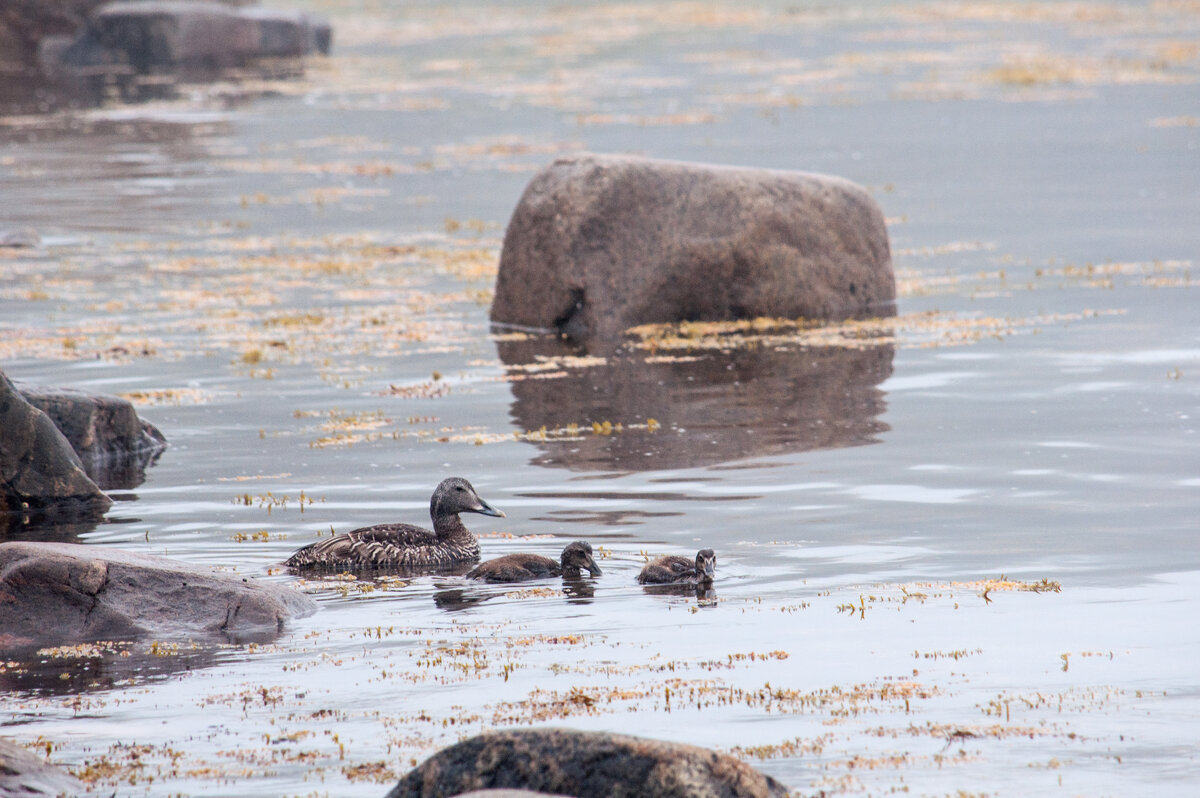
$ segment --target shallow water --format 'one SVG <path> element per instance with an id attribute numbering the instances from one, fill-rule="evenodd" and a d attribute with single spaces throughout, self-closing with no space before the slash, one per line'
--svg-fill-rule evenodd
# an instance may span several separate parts
<path id="1" fill-rule="evenodd" d="M 1 665 L 0 734 L 51 752 L 51 759 L 121 795 L 379 795 L 416 760 L 480 729 L 542 723 L 634 733 L 732 750 L 803 794 L 1190 794 L 1200 774 L 1200 681 L 1197 677 L 1200 314 L 1196 300 L 1200 154 L 1196 109 L 1200 15 L 1187 4 L 780 5 L 754 11 L 708 4 L 480 8 L 466 3 L 322 8 L 335 21 L 334 55 L 298 81 L 189 89 L 175 101 L 0 121 L 0 228 L 35 227 L 45 245 L 0 254 L 0 366 L 13 379 L 131 394 L 172 445 L 96 527 L 10 530 L 9 537 L 80 540 L 215 565 L 313 590 L 323 608 L 270 644 L 191 647 L 185 640 L 115 644 L 110 652 Z M 599 363 L 489 329 L 486 314 L 503 227 L 533 169 L 578 148 L 834 173 L 868 186 L 886 212 L 901 292 L 897 320 L 854 330 L 774 331 L 747 344 L 634 351 Z M 580 584 L 478 586 L 448 575 L 391 582 L 299 583 L 277 564 L 319 534 L 387 520 L 423 521 L 432 487 L 446 474 L 463 474 L 507 519 L 468 517 L 488 557 L 519 550 L 555 556 L 570 539 L 603 547 L 603 577 Z M 718 551 L 716 596 L 652 594 L 632 581 L 645 556 L 704 547 Z"/>

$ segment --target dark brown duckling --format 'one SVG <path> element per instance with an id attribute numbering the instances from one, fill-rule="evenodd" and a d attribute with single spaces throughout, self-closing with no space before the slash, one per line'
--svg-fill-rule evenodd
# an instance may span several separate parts
<path id="1" fill-rule="evenodd" d="M 636 580 L 642 584 L 711 584 L 714 578 L 716 559 L 714 551 L 710 549 L 702 549 L 696 555 L 694 560 L 678 555 L 669 555 L 660 557 L 644 566 Z"/>
<path id="2" fill-rule="evenodd" d="M 310 544 L 296 551 L 284 564 L 292 569 L 353 570 L 400 569 L 409 570 L 434 570 L 479 559 L 479 540 L 462 524 L 459 513 L 470 512 L 496 517 L 504 517 L 504 513 L 494 508 L 478 496 L 471 484 L 465 479 L 453 477 L 442 481 L 431 496 L 430 507 L 433 531 L 409 524 L 383 524 L 361 528 Z"/>
<path id="3" fill-rule="evenodd" d="M 593 578 L 603 573 L 593 558 L 592 546 L 584 541 L 577 541 L 567 545 L 562 552 L 559 562 L 539 555 L 520 553 L 507 555 L 484 562 L 466 574 L 466 578 L 495 582 L 514 582 L 561 576 L 568 578 L 579 578 L 585 568 Z"/>

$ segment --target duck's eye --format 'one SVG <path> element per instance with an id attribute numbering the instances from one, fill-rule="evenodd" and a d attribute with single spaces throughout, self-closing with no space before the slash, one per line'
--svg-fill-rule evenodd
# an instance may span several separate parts
<path id="1" fill-rule="evenodd" d="M 461 492 L 465 490 L 465 488 L 464 487 L 460 485 L 461 486 L 456 486 L 456 490 Z"/>

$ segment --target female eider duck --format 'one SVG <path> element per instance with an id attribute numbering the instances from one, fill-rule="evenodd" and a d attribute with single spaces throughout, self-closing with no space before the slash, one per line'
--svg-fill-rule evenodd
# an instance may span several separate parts
<path id="1" fill-rule="evenodd" d="M 671 555 L 660 557 L 644 566 L 637 579 L 640 584 L 711 584 L 714 576 L 716 560 L 715 552 L 710 549 L 702 549 L 696 555 L 694 561 L 680 555 Z"/>
<path id="2" fill-rule="evenodd" d="M 504 556 L 484 562 L 466 574 L 466 578 L 495 582 L 514 582 L 560 576 L 568 578 L 579 578 L 584 568 L 595 578 L 603 573 L 594 560 L 590 544 L 584 541 L 577 541 L 567 545 L 562 552 L 559 562 L 539 555 L 519 553 Z"/>
<path id="3" fill-rule="evenodd" d="M 386 569 L 437 569 L 477 560 L 480 552 L 479 541 L 463 524 L 459 517 L 460 513 L 471 512 L 494 517 L 504 517 L 504 513 L 494 508 L 478 496 L 471 484 L 465 479 L 453 477 L 442 481 L 431 496 L 430 507 L 433 531 L 409 524 L 382 524 L 361 528 L 310 544 L 296 551 L 285 563 L 286 567 L 298 569 L 351 570 Z"/>

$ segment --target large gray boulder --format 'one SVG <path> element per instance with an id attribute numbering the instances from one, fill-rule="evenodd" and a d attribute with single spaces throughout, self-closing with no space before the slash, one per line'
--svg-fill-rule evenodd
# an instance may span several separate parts
<path id="1" fill-rule="evenodd" d="M 85 512 L 104 512 L 112 502 L 86 474 L 81 460 L 67 440 L 48 416 L 30 404 L 4 374 L 0 372 L 0 513 Z"/>
<path id="2" fill-rule="evenodd" d="M 442 750 L 403 777 L 387 798 L 439 798 L 490 788 L 518 789 L 588 798 L 616 798 L 648 796 L 659 798 L 763 798 L 787 795 L 783 785 L 733 757 L 695 746 L 601 732 L 587 732 L 557 728 L 491 731 Z"/>
<path id="3" fill-rule="evenodd" d="M 156 427 L 140 418 L 129 400 L 105 394 L 94 394 L 72 389 L 21 385 L 18 389 L 29 403 L 49 416 L 79 457 L 86 473 L 103 489 L 135 487 L 144 480 L 144 469 L 166 446 L 166 439 Z"/>
<path id="4" fill-rule="evenodd" d="M 314 600 L 284 585 L 258 581 L 164 558 L 104 547 L 64 543 L 0 542 L 0 650 L 104 640 L 125 640 L 153 634 L 157 638 L 231 640 L 269 636 L 279 632 L 289 619 L 310 615 L 317 610 Z"/>
<path id="5" fill-rule="evenodd" d="M 558 159 L 532 178 L 509 222 L 503 246 L 491 318 L 495 322 L 526 327 L 551 328 L 593 350 L 611 349 L 625 329 L 638 324 L 761 317 L 831 319 L 893 315 L 895 290 L 886 225 L 880 208 L 863 188 L 840 178 L 806 173 L 695 164 L 624 156 L 583 154 Z"/>
<path id="6" fill-rule="evenodd" d="M 86 786 L 64 770 L 45 763 L 41 757 L 22 747 L 0 738 L 0 795 L 10 798 L 45 798 L 49 796 L 81 796 L 88 792 Z"/>

